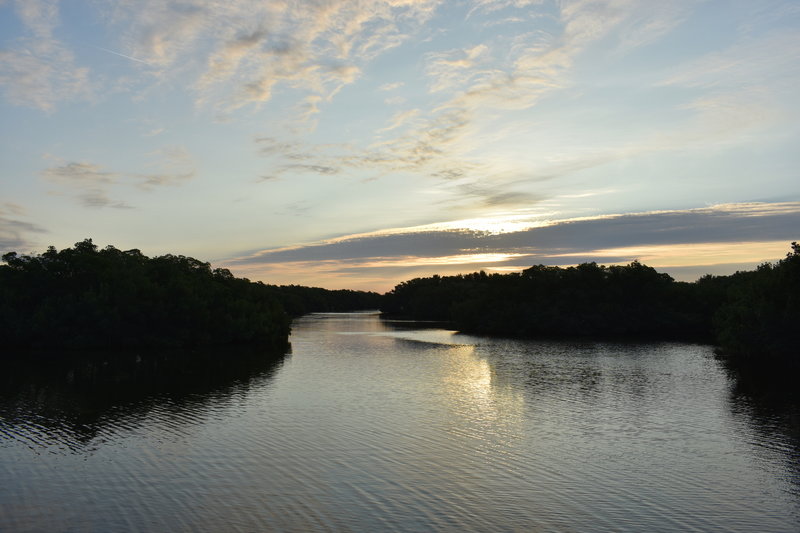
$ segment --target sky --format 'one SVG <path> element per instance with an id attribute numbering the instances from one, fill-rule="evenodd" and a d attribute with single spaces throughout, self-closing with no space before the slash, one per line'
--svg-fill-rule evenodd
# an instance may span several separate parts
<path id="1" fill-rule="evenodd" d="M 435 274 L 518 271 L 532 265 L 625 264 L 635 259 L 688 282 L 706 273 L 727 274 L 781 258 L 800 235 L 800 1 L 650 0 L 386 0 L 243 1 L 229 0 L 0 0 L 0 252 L 41 253 L 51 244 L 62 250 L 84 239 L 152 256 L 170 253 L 191 256 L 250 279 L 272 283 L 386 291 L 404 280 Z"/>

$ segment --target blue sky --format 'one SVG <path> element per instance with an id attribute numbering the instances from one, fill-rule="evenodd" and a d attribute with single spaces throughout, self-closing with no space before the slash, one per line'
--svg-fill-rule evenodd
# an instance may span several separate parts
<path id="1" fill-rule="evenodd" d="M 800 3 L 793 1 L 564 1 L 486 0 L 439 2 L 430 0 L 267 2 L 243 1 L 0 1 L 0 250 L 24 252 L 66 247 L 86 237 L 124 249 L 190 255 L 264 282 L 384 290 L 410 277 L 481 270 L 507 272 L 540 263 L 565 265 L 594 260 L 607 264 L 639 260 L 690 281 L 705 272 L 728 273 L 783 256 L 800 236 L 800 103 Z"/>

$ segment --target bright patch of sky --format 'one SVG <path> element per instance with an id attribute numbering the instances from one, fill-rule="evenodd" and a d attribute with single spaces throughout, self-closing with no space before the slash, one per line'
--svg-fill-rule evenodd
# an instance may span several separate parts
<path id="1" fill-rule="evenodd" d="M 0 251 L 42 251 L 49 244 L 64 248 L 86 237 L 124 249 L 190 255 L 267 282 L 385 290 L 407 278 L 428 273 L 521 268 L 537 263 L 571 264 L 578 260 L 623 262 L 647 257 L 687 279 L 703 267 L 732 270 L 753 264 L 755 253 L 771 253 L 762 260 L 779 259 L 800 228 L 800 119 L 800 3 L 787 1 L 486 0 L 292 1 L 119 0 L 100 3 L 47 0 L 0 1 Z M 688 233 L 675 229 L 701 220 L 721 218 L 727 225 L 694 225 Z M 573 232 L 576 228 L 597 228 L 595 242 Z M 285 257 L 288 250 L 308 250 L 313 260 Z M 557 247 L 550 234 L 568 240 Z M 509 235 L 488 245 L 487 237 Z M 629 228 L 642 223 L 649 233 Z"/>

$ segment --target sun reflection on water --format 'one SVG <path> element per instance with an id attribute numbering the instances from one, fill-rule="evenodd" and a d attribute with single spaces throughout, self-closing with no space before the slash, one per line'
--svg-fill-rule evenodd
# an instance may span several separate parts
<path id="1" fill-rule="evenodd" d="M 481 440 L 484 446 L 493 449 L 493 453 L 497 453 L 497 448 L 509 445 L 521 436 L 525 404 L 524 398 L 518 389 L 503 384 L 488 360 L 477 355 L 476 347 L 471 345 L 452 346 L 442 358 L 442 388 L 448 412 L 453 418 L 453 427 L 462 432 L 467 426 L 472 433 L 471 437 Z"/>

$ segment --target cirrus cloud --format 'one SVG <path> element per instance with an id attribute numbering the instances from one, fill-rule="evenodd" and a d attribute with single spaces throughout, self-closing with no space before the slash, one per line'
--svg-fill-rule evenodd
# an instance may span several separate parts
<path id="1" fill-rule="evenodd" d="M 30 249 L 36 244 L 30 237 L 31 234 L 36 234 L 47 233 L 44 228 L 36 224 L 24 220 L 25 214 L 25 210 L 17 204 L 10 202 L 6 202 L 0 205 L 0 251 L 9 251 L 23 249 Z"/>
<path id="2" fill-rule="evenodd" d="M 6 97 L 10 102 L 20 105 L 32 107 L 49 112 L 53 111 L 58 103 L 79 98 L 88 99 L 92 93 L 88 67 L 77 67 L 74 54 L 59 40 L 55 37 L 54 32 L 59 23 L 58 0 L 20 0 L 15 3 L 16 15 L 22 23 L 26 32 L 13 42 L 9 48 L 0 50 L 0 86 L 5 87 Z"/>
<path id="3" fill-rule="evenodd" d="M 149 173 L 134 173 L 113 171 L 91 162 L 64 161 L 49 155 L 48 159 L 55 160 L 56 164 L 45 169 L 41 173 L 42 178 L 58 186 L 57 194 L 65 194 L 75 197 L 83 207 L 128 209 L 132 207 L 128 202 L 111 198 L 112 191 L 122 188 L 133 186 L 146 191 L 162 186 L 177 185 L 194 177 L 196 173 L 190 154 L 183 146 L 168 146 L 149 155 L 154 159 L 152 165 L 160 171 Z"/>

